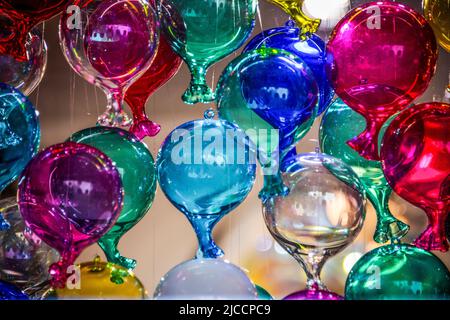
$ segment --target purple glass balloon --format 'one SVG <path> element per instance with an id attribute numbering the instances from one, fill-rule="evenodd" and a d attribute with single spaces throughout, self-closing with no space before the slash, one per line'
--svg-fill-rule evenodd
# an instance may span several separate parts
<path id="1" fill-rule="evenodd" d="M 84 248 L 94 243 L 112 227 L 119 215 L 123 204 L 123 191 L 120 175 L 110 159 L 100 151 L 87 145 L 70 142 L 52 146 L 42 151 L 31 161 L 21 176 L 18 193 L 18 201 L 21 213 L 28 227 L 39 237 L 50 246 L 59 251 L 61 259 L 50 267 L 50 273 L 52 277 L 52 285 L 56 287 L 64 287 L 67 276 L 68 267 L 74 264 L 75 260 Z"/>
<path id="2" fill-rule="evenodd" d="M 335 293 L 328 291 L 324 290 L 320 290 L 308 289 L 310 290 L 306 290 L 295 292 L 289 295 L 282 300 L 343 300 L 345 299 L 341 296 Z"/>

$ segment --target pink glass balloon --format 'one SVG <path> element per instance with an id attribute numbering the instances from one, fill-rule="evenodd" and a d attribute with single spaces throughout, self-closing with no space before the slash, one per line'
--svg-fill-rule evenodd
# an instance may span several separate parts
<path id="1" fill-rule="evenodd" d="M 439 250 L 444 252 L 448 251 L 449 246 L 445 235 L 445 222 L 450 209 L 450 104 L 433 102 L 416 105 L 404 111 L 392 121 L 384 135 L 381 152 L 383 170 L 387 180 L 397 194 L 413 204 L 425 210 L 429 220 L 429 225 L 415 242 L 416 246 L 428 250 Z"/>
<path id="2" fill-rule="evenodd" d="M 105 126 L 129 126 L 131 121 L 123 109 L 124 91 L 148 69 L 157 52 L 158 38 L 157 17 L 154 9 L 148 0 L 74 0 L 74 5 L 70 6 L 63 14 L 60 21 L 60 42 L 68 62 L 75 71 L 89 82 L 98 85 L 106 92 L 108 99 L 107 111 L 99 117 L 98 124 Z"/>
<path id="3" fill-rule="evenodd" d="M 367 124 L 365 131 L 347 143 L 367 160 L 379 160 L 378 147 L 378 136 L 384 122 L 391 116 L 407 107 L 411 102 L 425 91 L 435 71 L 438 52 L 436 41 L 432 29 L 423 16 L 403 4 L 392 2 L 371 2 L 349 12 L 337 25 L 332 34 L 327 47 L 330 64 L 329 75 L 338 96 L 350 107 L 365 117 Z"/>
<path id="4" fill-rule="evenodd" d="M 28 227 L 41 239 L 60 253 L 61 259 L 50 267 L 50 274 L 52 278 L 52 285 L 56 287 L 64 287 L 67 276 L 68 267 L 74 264 L 75 260 L 84 248 L 94 243 L 113 226 L 121 210 L 123 202 L 123 193 L 120 175 L 110 159 L 98 150 L 87 145 L 67 142 L 52 146 L 39 153 L 29 164 L 21 176 L 18 193 L 18 200 L 20 211 Z"/>
<path id="5" fill-rule="evenodd" d="M 335 293 L 326 290 L 314 289 L 307 289 L 305 290 L 299 291 L 291 294 L 284 298 L 283 300 L 343 300 L 345 299 L 341 296 Z"/>

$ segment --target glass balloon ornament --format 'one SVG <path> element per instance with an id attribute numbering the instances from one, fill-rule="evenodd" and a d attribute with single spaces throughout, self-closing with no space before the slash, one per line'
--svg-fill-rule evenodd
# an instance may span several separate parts
<path id="1" fill-rule="evenodd" d="M 450 2 L 443 0 L 424 0 L 422 3 L 425 17 L 432 27 L 439 43 L 446 51 L 450 53 Z"/>
<path id="2" fill-rule="evenodd" d="M 72 265 L 83 249 L 99 240 L 114 225 L 121 211 L 123 202 L 123 192 L 120 174 L 110 159 L 104 154 L 91 146 L 69 142 L 48 147 L 33 158 L 21 176 L 18 192 L 18 200 L 20 211 L 27 225 L 40 239 L 59 252 L 61 257 L 59 261 L 50 267 L 51 282 L 53 287 L 64 287 L 67 277 L 67 268 Z"/>
<path id="3" fill-rule="evenodd" d="M 106 1 L 96 0 L 75 0 L 73 6 L 69 6 L 62 14 L 59 26 L 59 34 L 61 46 L 66 59 L 74 71 L 90 83 L 97 85 L 105 91 L 108 99 L 108 104 L 105 112 L 98 118 L 98 124 L 103 126 L 126 127 L 130 125 L 131 121 L 122 107 L 125 92 L 130 85 L 147 70 L 156 54 L 158 42 L 157 18 L 154 9 L 147 0 L 110 0 Z"/>
<path id="4" fill-rule="evenodd" d="M 192 77 L 189 87 L 183 95 L 182 99 L 186 104 L 207 103 L 214 101 L 214 94 L 207 84 L 206 75 L 208 68 L 212 65 L 238 49 L 248 38 L 253 30 L 256 12 L 257 0 L 236 0 L 232 1 L 216 0 L 188 1 L 182 0 L 161 0 L 161 28 L 175 52 L 182 57 L 189 67 Z"/>
<path id="5" fill-rule="evenodd" d="M 159 185 L 166 196 L 174 206 L 184 214 L 192 225 L 198 238 L 199 246 L 197 257 L 202 258 L 214 258 L 222 256 L 223 252 L 214 242 L 211 234 L 213 228 L 222 217 L 227 214 L 243 202 L 253 186 L 255 180 L 256 162 L 251 144 L 245 133 L 229 122 L 220 120 L 206 119 L 188 122 L 178 127 L 170 133 L 161 146 L 157 160 L 157 170 Z"/>
<path id="6" fill-rule="evenodd" d="M 117 220 L 111 230 L 101 237 L 98 243 L 105 253 L 108 261 L 122 266 L 128 269 L 134 269 L 136 264 L 135 260 L 128 258 L 122 256 L 117 248 L 119 242 L 122 236 L 138 223 L 149 210 L 153 202 L 156 191 L 156 173 L 154 160 L 146 145 L 138 140 L 134 135 L 124 130 L 118 128 L 102 127 L 98 126 L 91 128 L 85 129 L 74 134 L 70 137 L 70 141 L 89 145 L 98 149 L 111 159 L 120 173 L 124 192 L 123 207 Z"/>
<path id="7" fill-rule="evenodd" d="M 338 97 L 327 110 L 322 119 L 319 133 L 321 150 L 325 153 L 342 160 L 347 164 L 351 166 L 360 179 L 365 189 L 368 198 L 374 206 L 377 216 L 377 223 L 374 236 L 374 240 L 379 243 L 384 243 L 392 239 L 400 239 L 408 232 L 409 226 L 394 217 L 389 209 L 389 200 L 392 190 L 385 178 L 380 161 L 368 160 L 359 155 L 358 153 L 345 143 L 363 129 L 366 124 L 364 118 L 349 107 Z M 388 120 L 382 127 L 379 140 L 380 142 L 389 122 Z"/>
<path id="8" fill-rule="evenodd" d="M 201 258 L 187 261 L 178 265 L 168 272 L 162 279 L 155 290 L 154 297 L 157 300 L 256 300 L 258 297 L 255 287 L 244 271 L 237 266 L 221 259 L 205 259 Z"/>
<path id="9" fill-rule="evenodd" d="M 125 96 L 125 100 L 130 107 L 133 113 L 133 124 L 129 130 L 140 140 L 148 136 L 152 137 L 158 134 L 160 130 L 160 125 L 149 120 L 145 110 L 145 106 L 150 96 L 154 94 L 157 90 L 171 79 L 177 73 L 181 66 L 182 60 L 179 56 L 174 53 L 164 36 L 161 34 L 157 53 L 149 69 L 127 89 Z"/>
<path id="10" fill-rule="evenodd" d="M 327 45 L 329 64 L 329 75 L 337 95 L 352 109 L 364 116 L 367 123 L 365 130 L 347 143 L 363 157 L 370 160 L 379 160 L 378 147 L 378 136 L 383 124 L 393 115 L 409 106 L 413 100 L 422 94 L 426 90 L 435 71 L 438 53 L 436 41 L 432 29 L 427 21 L 417 12 L 403 4 L 394 2 L 371 2 L 349 12 L 336 26 Z"/>
<path id="11" fill-rule="evenodd" d="M 0 83 L 0 182 L 0 191 L 4 190 L 7 186 L 17 178 L 37 152 L 40 142 L 40 126 L 36 109 L 28 99 L 21 92 L 6 84 Z M 7 228 L 8 224 L 0 217 L 0 230 Z"/>
<path id="12" fill-rule="evenodd" d="M 317 153 L 298 154 L 285 160 L 281 169 L 284 182 L 290 191 L 288 195 L 272 197 L 263 202 L 263 214 L 266 225 L 277 242 L 299 262 L 307 276 L 307 286 L 305 290 L 293 293 L 287 296 L 285 300 L 298 300 L 313 299 L 336 300 L 343 299 L 338 295 L 328 291 L 320 278 L 321 269 L 328 258 L 338 253 L 354 240 L 360 231 L 365 217 L 365 201 L 364 190 L 358 177 L 348 165 L 341 161 L 328 155 Z"/>
<path id="13" fill-rule="evenodd" d="M 317 35 L 313 34 L 305 40 L 300 40 L 300 29 L 295 26 L 292 21 L 288 21 L 284 27 L 279 27 L 267 30 L 255 36 L 246 46 L 243 52 L 246 52 L 264 47 L 274 48 L 287 51 L 301 58 L 311 71 L 318 85 L 319 89 L 318 111 L 317 115 L 322 114 L 331 102 L 334 95 L 334 91 L 328 79 L 326 71 L 326 57 L 325 42 L 318 37 Z"/>
<path id="14" fill-rule="evenodd" d="M 433 254 L 425 250 L 407 244 L 393 243 L 375 249 L 366 254 L 358 260 L 350 272 L 346 282 L 345 291 L 345 298 L 349 300 L 450 300 L 450 273 L 444 264 Z"/>
<path id="15" fill-rule="evenodd" d="M 285 156 L 310 129 L 316 116 L 318 96 L 318 85 L 313 73 L 303 60 L 289 52 L 273 48 L 263 47 L 239 56 L 229 64 L 222 74 L 219 81 L 216 100 L 220 119 L 230 121 L 246 132 L 258 150 L 258 154 L 264 173 L 264 187 L 259 194 L 262 199 L 287 192 L 278 173 L 278 167 Z"/>
<path id="16" fill-rule="evenodd" d="M 394 119 L 386 130 L 382 143 L 381 156 L 384 174 L 388 182 L 396 193 L 409 202 L 425 211 L 429 220 L 429 225 L 414 243 L 418 247 L 428 250 L 439 250 L 444 252 L 448 251 L 449 246 L 445 233 L 445 222 L 450 209 L 450 151 L 449 147 L 450 127 L 450 104 L 434 102 L 415 105 L 405 110 Z"/>
<path id="17" fill-rule="evenodd" d="M 47 45 L 43 37 L 39 27 L 35 27 L 27 34 L 25 46 L 27 59 L 24 61 L 18 61 L 13 56 L 7 55 L 0 55 L 0 82 L 7 84 L 21 91 L 25 95 L 30 95 L 39 84 L 43 77 L 46 69 L 47 59 Z"/>
<path id="18" fill-rule="evenodd" d="M 307 37 L 317 31 L 321 22 L 319 19 L 314 19 L 307 16 L 303 10 L 304 0 L 267 0 L 268 2 L 277 6 L 287 13 L 295 22 L 300 29 L 300 35 L 303 41 L 308 38 Z"/>
<path id="19" fill-rule="evenodd" d="M 11 226 L 6 230 L 0 232 L 0 280 L 8 282 L 20 288 L 33 298 L 41 299 L 47 290 L 47 283 L 49 279 L 48 272 L 50 265 L 58 260 L 59 256 L 56 251 L 47 245 L 30 230 L 25 224 L 19 210 L 15 197 L 0 200 L 0 216 Z"/>
<path id="20" fill-rule="evenodd" d="M 104 262 L 97 256 L 93 261 L 88 262 L 84 262 L 77 266 L 79 269 L 79 276 L 73 276 L 68 281 L 68 285 L 64 288 L 56 288 L 51 294 L 52 299 L 62 300 L 99 299 L 106 300 L 110 299 L 117 300 L 143 300 L 147 298 L 147 293 L 141 281 L 137 278 L 133 272 L 121 266 Z"/>
<path id="21" fill-rule="evenodd" d="M 15 286 L 9 283 L 0 280 L 0 301 L 5 300 L 29 300 L 28 296 L 18 288 Z"/>
<path id="22" fill-rule="evenodd" d="M 0 55 L 5 55 L 13 57 L 20 62 L 24 62 L 28 60 L 27 49 L 27 39 L 28 35 L 37 24 L 49 19 L 58 14 L 69 4 L 74 0 L 0 0 L 0 20 L 2 24 L 2 32 L 0 35 Z"/>

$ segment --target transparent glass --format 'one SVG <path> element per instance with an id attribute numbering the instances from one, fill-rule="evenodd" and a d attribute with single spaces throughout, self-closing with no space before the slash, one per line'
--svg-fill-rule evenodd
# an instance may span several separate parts
<path id="1" fill-rule="evenodd" d="M 42 35 L 41 27 L 35 27 L 27 34 L 25 46 L 27 61 L 17 61 L 14 57 L 7 55 L 0 55 L 0 82 L 5 83 L 18 89 L 25 95 L 29 95 L 34 91 L 41 81 L 45 72 L 47 64 L 47 45 Z"/>
<path id="2" fill-rule="evenodd" d="M 350 167 L 341 161 L 328 155 L 317 153 L 308 153 L 295 156 L 287 159 L 282 168 L 282 175 L 284 183 L 290 190 L 288 195 L 271 198 L 263 203 L 263 213 L 266 224 L 270 232 L 277 242 L 298 261 L 306 273 L 307 277 L 307 287 L 306 291 L 294 293 L 286 298 L 290 299 L 297 297 L 304 298 L 311 296 L 317 298 L 341 298 L 335 294 L 329 293 L 320 278 L 320 273 L 326 260 L 342 250 L 355 239 L 362 227 L 365 216 L 365 198 L 363 188 L 357 176 Z"/>
<path id="3" fill-rule="evenodd" d="M 98 124 L 105 126 L 121 126 L 126 127 L 131 125 L 131 120 L 122 108 L 125 91 L 133 82 L 148 69 L 157 51 L 158 41 L 157 19 L 155 11 L 147 0 L 90 0 L 86 1 L 78 0 L 64 12 L 60 19 L 59 32 L 61 47 L 66 58 L 73 70 L 87 81 L 98 86 L 106 93 L 108 100 L 107 110 L 98 118 Z"/>

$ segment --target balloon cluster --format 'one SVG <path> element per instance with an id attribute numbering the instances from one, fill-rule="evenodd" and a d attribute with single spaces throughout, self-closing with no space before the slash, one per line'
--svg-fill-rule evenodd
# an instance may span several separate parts
<path id="1" fill-rule="evenodd" d="M 450 272 L 430 250 L 448 251 L 448 227 L 450 204 L 450 105 L 443 102 L 413 103 L 429 86 L 436 69 L 439 44 L 449 52 L 449 1 L 424 0 L 423 15 L 397 2 L 369 2 L 349 10 L 350 1 L 335 2 L 336 16 L 322 12 L 322 27 L 310 0 L 267 0 L 291 16 L 285 25 L 260 32 L 223 70 L 215 92 L 207 85 L 207 69 L 244 45 L 254 29 L 258 0 L 158 0 L 0 0 L 0 192 L 19 177 L 17 199 L 0 200 L 0 299 L 145 299 L 148 295 L 142 283 L 133 273 L 137 260 L 122 256 L 117 247 L 121 238 L 145 216 L 154 201 L 157 182 L 170 202 L 188 219 L 199 241 L 196 257 L 172 268 L 161 280 L 153 295 L 154 299 L 272 299 L 269 293 L 251 281 L 243 269 L 223 259 L 224 253 L 211 236 L 215 225 L 245 200 L 255 184 L 257 161 L 261 165 L 265 183 L 259 194 L 266 226 L 279 245 L 295 258 L 307 275 L 306 289 L 287 295 L 285 300 L 400 299 L 450 299 Z M 65 141 L 39 151 L 40 133 L 38 113 L 27 97 L 38 85 L 46 70 L 47 46 L 38 24 L 60 13 L 59 36 L 62 51 L 74 72 L 106 93 L 109 103 L 96 125 L 73 134 Z M 184 60 L 193 76 L 181 99 L 187 104 L 214 103 L 218 108 L 205 110 L 204 118 L 183 123 L 168 134 L 155 160 L 142 139 L 157 135 L 162 127 L 149 119 L 145 108 L 147 100 L 177 73 Z M 378 220 L 373 240 L 384 245 L 364 255 L 353 267 L 346 282 L 345 297 L 329 291 L 319 276 L 325 262 L 348 246 L 358 235 L 364 224 L 366 197 L 374 205 Z M 412 245 L 400 242 L 410 228 L 389 211 L 389 198 L 392 191 L 426 212 L 430 224 Z M 314 152 L 297 154 L 295 148 L 321 114 L 320 145 Z M 83 250 L 97 242 L 108 259 L 74 264 Z M 132 118 L 124 110 L 124 101 L 131 107 Z"/>

